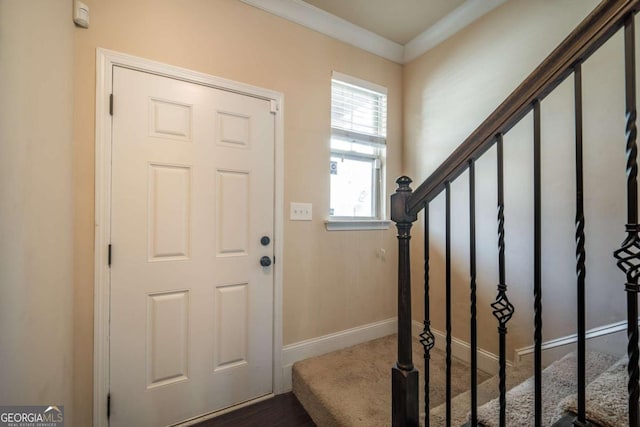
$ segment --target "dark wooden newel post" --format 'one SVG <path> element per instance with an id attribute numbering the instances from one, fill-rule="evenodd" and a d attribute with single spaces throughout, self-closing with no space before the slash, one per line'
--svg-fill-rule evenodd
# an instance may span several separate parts
<path id="1" fill-rule="evenodd" d="M 410 257 L 409 253 L 410 233 L 412 225 L 417 219 L 417 215 L 409 215 L 406 208 L 408 200 L 412 193 L 410 186 L 412 180 L 405 175 L 396 180 L 398 187 L 395 194 L 391 195 L 391 220 L 396 223 L 399 248 L 398 281 L 398 358 L 396 364 L 392 368 L 392 425 L 396 427 L 419 426 L 418 391 L 418 372 L 415 368 L 412 361 L 412 335 Z"/>

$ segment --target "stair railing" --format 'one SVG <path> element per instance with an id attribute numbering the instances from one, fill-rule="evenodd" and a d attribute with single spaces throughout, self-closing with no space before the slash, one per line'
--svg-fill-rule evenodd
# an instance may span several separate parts
<path id="1" fill-rule="evenodd" d="M 497 146 L 497 176 L 498 212 L 497 219 L 499 279 L 496 298 L 490 307 L 498 322 L 499 344 L 499 381 L 500 427 L 506 426 L 506 348 L 507 324 L 515 310 L 509 300 L 505 275 L 503 147 L 503 136 L 525 116 L 533 110 L 534 220 L 534 397 L 535 427 L 542 424 L 542 350 L 541 219 L 540 102 L 569 76 L 574 75 L 576 173 L 576 224 L 577 354 L 577 416 L 566 425 L 586 425 L 585 390 L 586 386 L 585 269 L 582 144 L 582 91 L 581 64 L 603 45 L 619 29 L 624 28 L 624 43 L 626 114 L 625 140 L 627 183 L 627 213 L 626 236 L 620 248 L 614 253 L 618 267 L 626 273 L 628 357 L 628 388 L 629 426 L 639 427 L 638 405 L 640 394 L 640 383 L 638 336 L 638 294 L 640 290 L 640 225 L 638 219 L 636 96 L 634 18 L 640 7 L 640 0 L 604 0 L 482 124 L 413 192 L 410 187 L 411 179 L 405 176 L 398 178 L 396 193 L 391 196 L 391 218 L 397 225 L 399 248 L 398 292 L 398 359 L 392 370 L 392 426 L 419 426 L 418 373 L 412 362 L 410 254 L 409 250 L 410 232 L 419 212 L 424 209 L 425 275 L 424 298 L 424 326 L 419 338 L 424 350 L 425 415 L 424 426 L 429 427 L 429 359 L 435 340 L 430 326 L 429 299 L 429 202 L 445 191 L 445 307 L 446 425 L 450 427 L 451 411 L 451 244 L 450 185 L 462 172 L 469 171 L 470 256 L 471 417 L 470 425 L 477 426 L 476 234 L 475 229 L 475 163 L 493 144 Z"/>

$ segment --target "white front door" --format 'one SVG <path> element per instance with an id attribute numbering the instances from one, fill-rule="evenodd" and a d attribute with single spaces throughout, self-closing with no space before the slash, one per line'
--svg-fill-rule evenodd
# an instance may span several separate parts
<path id="1" fill-rule="evenodd" d="M 259 259 L 273 260 L 274 203 L 274 116 L 267 100 L 115 66 L 113 73 L 112 176 L 110 359 L 111 426 L 160 426 L 172 424 L 272 393 L 273 324 L 273 266 L 262 267 Z"/>

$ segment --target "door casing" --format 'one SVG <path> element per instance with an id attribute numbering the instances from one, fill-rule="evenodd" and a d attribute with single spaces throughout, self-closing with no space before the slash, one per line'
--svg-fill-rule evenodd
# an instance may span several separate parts
<path id="1" fill-rule="evenodd" d="M 206 74 L 109 50 L 98 48 L 96 53 L 95 186 L 95 237 L 94 260 L 94 370 L 93 425 L 97 427 L 108 426 L 107 411 L 107 398 L 109 391 L 109 299 L 110 270 L 108 264 L 108 247 L 110 243 L 111 203 L 111 133 L 110 96 L 112 92 L 113 67 L 118 66 L 260 98 L 270 101 L 275 111 L 275 157 L 274 256 L 277 261 L 274 265 L 273 350 L 273 389 L 275 394 L 283 392 L 282 363 L 282 307 L 284 188 L 284 138 L 283 107 L 284 97 L 282 93 L 216 77 Z"/>

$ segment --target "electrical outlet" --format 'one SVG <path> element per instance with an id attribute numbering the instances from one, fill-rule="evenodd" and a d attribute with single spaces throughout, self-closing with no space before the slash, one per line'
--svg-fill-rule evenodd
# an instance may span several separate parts
<path id="1" fill-rule="evenodd" d="M 312 221 L 312 203 L 307 203 L 291 202 L 290 209 L 290 220 L 301 221 Z"/>

